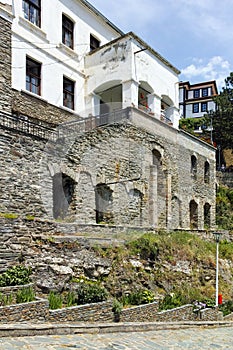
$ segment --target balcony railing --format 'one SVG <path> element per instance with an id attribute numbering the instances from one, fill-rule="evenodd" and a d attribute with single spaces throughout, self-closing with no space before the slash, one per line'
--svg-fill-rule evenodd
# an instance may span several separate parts
<path id="1" fill-rule="evenodd" d="M 57 138 L 57 134 L 55 130 L 49 127 L 47 127 L 43 125 L 39 125 L 38 123 L 30 121 L 27 116 L 17 116 L 4 112 L 0 112 L 0 125 L 8 129 L 16 130 L 23 133 L 29 134 L 42 139 L 50 139 L 55 142 Z"/>
<path id="2" fill-rule="evenodd" d="M 0 125 L 8 129 L 15 130 L 27 134 L 32 135 L 38 138 L 49 140 L 54 142 L 58 139 L 77 134 L 89 131 L 95 128 L 100 126 L 113 124 L 129 118 L 129 108 L 125 108 L 127 109 L 113 111 L 113 112 L 96 116 L 92 116 L 81 120 L 77 120 L 65 123 L 60 124 L 56 129 L 48 126 L 45 126 L 46 122 L 43 122 L 44 125 L 40 125 L 39 123 L 28 120 L 27 116 L 19 115 L 21 116 L 12 115 L 8 113 L 0 111 Z"/>

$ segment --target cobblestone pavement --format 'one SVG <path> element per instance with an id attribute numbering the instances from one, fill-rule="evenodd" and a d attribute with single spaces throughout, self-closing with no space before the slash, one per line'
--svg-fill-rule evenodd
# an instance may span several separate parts
<path id="1" fill-rule="evenodd" d="M 233 349 L 233 342 L 232 337 L 233 327 L 222 327 L 220 328 L 194 328 L 175 330 L 161 330 L 157 331 L 141 332 L 98 334 L 69 335 L 53 336 L 37 336 L 33 337 L 3 338 L 0 339 L 0 350 L 7 350 L 67 350 L 71 349 L 92 350 L 100 349 L 103 350 L 123 350 L 127 349 L 134 350 L 146 350 L 157 349 L 161 350 L 172 349 Z"/>

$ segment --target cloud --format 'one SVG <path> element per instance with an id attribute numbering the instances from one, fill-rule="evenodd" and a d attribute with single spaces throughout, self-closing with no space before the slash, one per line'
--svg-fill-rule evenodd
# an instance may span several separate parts
<path id="1" fill-rule="evenodd" d="M 163 17 L 165 10 L 163 5 L 161 5 L 160 1 L 148 0 L 143 1 L 141 0 L 124 0 L 113 1 L 99 0 L 94 0 L 90 2 L 107 17 L 117 25 L 121 29 L 126 32 L 133 30 L 134 31 L 143 30 L 143 28 L 147 28 L 153 21 Z"/>
<path id="2" fill-rule="evenodd" d="M 228 76 L 231 69 L 230 63 L 221 56 L 215 56 L 206 61 L 204 59 L 194 58 L 193 63 L 183 69 L 181 69 L 181 73 L 182 79 L 187 80 L 191 80 L 191 83 L 197 83 L 203 81 L 203 79 L 207 80 L 216 80 L 219 91 L 224 85 L 224 79 Z"/>

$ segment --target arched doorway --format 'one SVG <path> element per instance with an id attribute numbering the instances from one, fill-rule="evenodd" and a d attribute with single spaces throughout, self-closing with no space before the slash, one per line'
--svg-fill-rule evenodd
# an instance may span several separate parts
<path id="1" fill-rule="evenodd" d="M 63 173 L 58 173 L 53 176 L 53 216 L 55 219 L 60 218 L 64 219 L 67 216 L 69 209 L 72 205 L 74 198 L 75 183 L 73 179 L 67 175 Z"/>
<path id="2" fill-rule="evenodd" d="M 211 207 L 209 203 L 205 203 L 204 208 L 204 227 L 208 229 L 210 226 L 210 211 Z"/>
<path id="3" fill-rule="evenodd" d="M 129 192 L 129 204 L 128 208 L 129 214 L 129 219 L 131 223 L 137 226 L 141 226 L 142 224 L 142 201 L 143 195 L 139 190 L 135 189 L 131 189 Z"/>
<path id="4" fill-rule="evenodd" d="M 110 188 L 110 187 L 105 184 L 98 184 L 96 187 L 95 192 L 96 212 L 96 223 L 112 223 L 113 221 L 113 199 L 112 192 L 113 192 Z"/>
<path id="5" fill-rule="evenodd" d="M 122 109 L 122 84 L 118 81 L 109 81 L 98 87 L 94 92 L 96 95 L 96 102 L 95 111 L 96 111 L 95 115 L 101 115 L 103 116 L 116 110 L 118 110 Z"/>
<path id="6" fill-rule="evenodd" d="M 191 200 L 189 205 L 190 219 L 190 229 L 197 229 L 198 227 L 198 204 L 193 200 Z"/>

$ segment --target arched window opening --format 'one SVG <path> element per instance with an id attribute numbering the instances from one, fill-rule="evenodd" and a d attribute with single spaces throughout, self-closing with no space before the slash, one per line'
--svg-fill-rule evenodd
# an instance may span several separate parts
<path id="1" fill-rule="evenodd" d="M 129 206 L 128 208 L 130 216 L 130 219 L 133 220 L 136 225 L 142 225 L 142 201 L 143 195 L 140 191 L 136 189 L 132 189 L 129 193 Z"/>
<path id="2" fill-rule="evenodd" d="M 182 227 L 182 204 L 180 199 L 176 196 L 175 195 L 172 199 L 172 220 L 174 227 L 175 228 L 177 229 Z"/>
<path id="3" fill-rule="evenodd" d="M 60 218 L 65 218 L 72 203 L 74 196 L 75 183 L 74 180 L 67 175 L 62 173 L 58 173 L 53 176 L 53 216 L 55 219 Z"/>
<path id="4" fill-rule="evenodd" d="M 210 226 L 210 211 L 211 207 L 209 203 L 205 203 L 204 208 L 204 226 L 205 228 L 209 228 Z"/>
<path id="5" fill-rule="evenodd" d="M 197 229 L 198 227 L 198 204 L 193 200 L 191 200 L 190 203 L 189 207 L 190 217 L 190 229 Z"/>
<path id="6" fill-rule="evenodd" d="M 197 160 L 196 156 L 192 155 L 191 158 L 191 174 L 194 178 L 195 180 L 197 176 Z"/>
<path id="7" fill-rule="evenodd" d="M 146 112 L 150 112 L 151 111 L 148 105 L 148 95 L 150 95 L 150 92 L 143 88 L 144 87 L 139 86 L 138 93 L 138 108 Z"/>
<path id="8" fill-rule="evenodd" d="M 153 161 L 153 165 L 155 165 L 160 166 L 161 164 L 161 156 L 160 152 L 154 149 L 152 152 Z"/>
<path id="9" fill-rule="evenodd" d="M 206 161 L 204 167 L 204 181 L 205 183 L 209 183 L 210 175 L 210 166 L 208 161 Z"/>
<path id="10" fill-rule="evenodd" d="M 112 209 L 113 203 L 113 197 L 112 195 L 113 191 L 105 184 L 98 184 L 96 187 L 95 191 L 96 211 L 96 223 L 103 223 L 107 224 L 109 223 L 113 223 L 113 212 L 112 214 L 113 207 Z"/>

